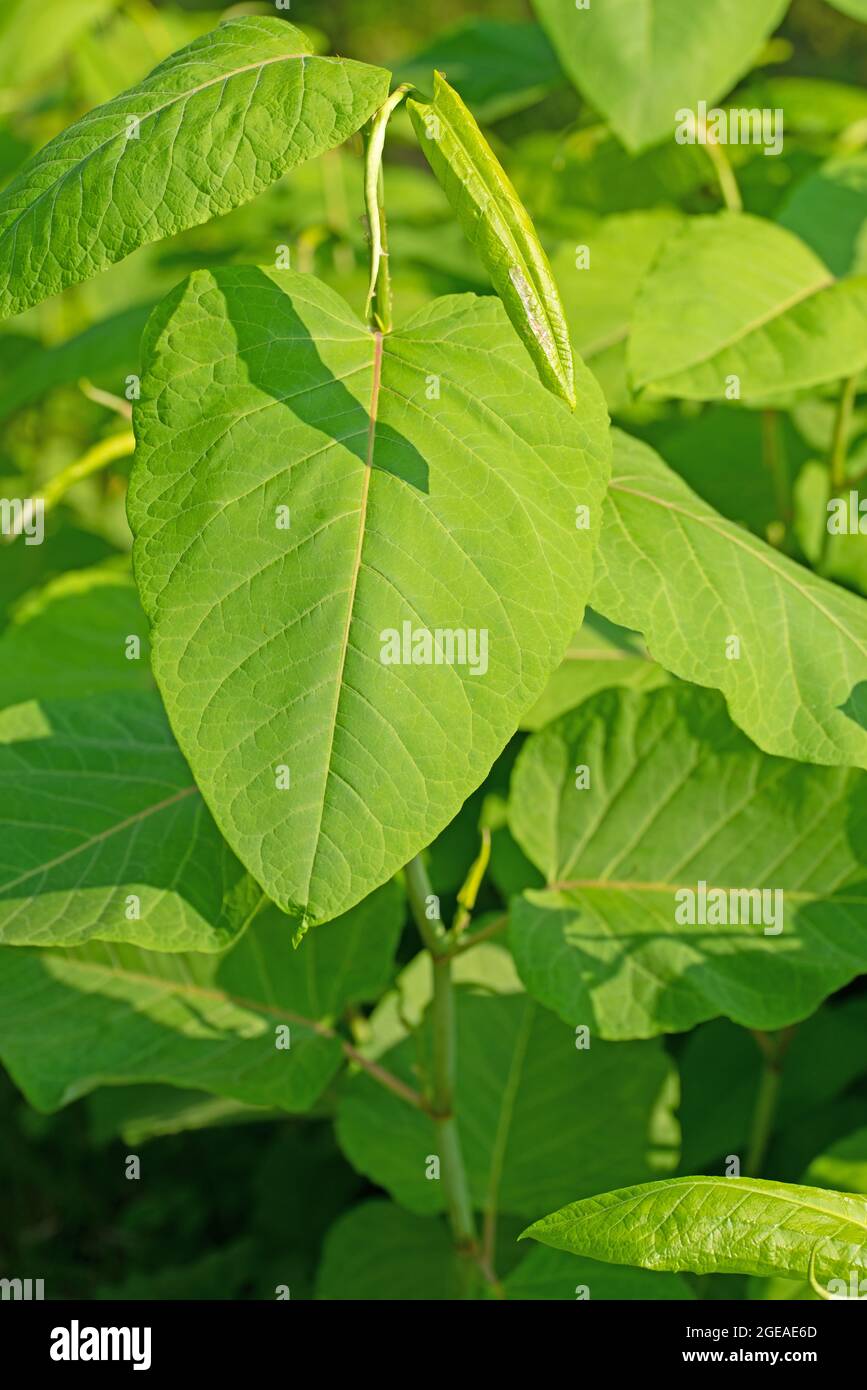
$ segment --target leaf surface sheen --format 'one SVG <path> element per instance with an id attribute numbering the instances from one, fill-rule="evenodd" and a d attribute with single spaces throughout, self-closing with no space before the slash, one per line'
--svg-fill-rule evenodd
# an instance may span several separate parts
<path id="1" fill-rule="evenodd" d="M 438 834 L 482 778 L 563 654 L 589 588 L 596 518 L 607 472 L 607 419 L 600 392 L 586 369 L 579 374 L 579 408 L 574 414 L 553 400 L 535 378 L 497 300 L 463 296 L 437 301 L 385 339 L 370 333 L 337 295 L 308 276 L 248 269 L 196 274 L 160 307 L 145 338 L 142 397 L 134 412 L 138 446 L 129 499 L 136 577 L 153 629 L 154 669 L 174 731 L 223 834 L 266 892 L 302 926 L 335 916 L 388 877 Z M 466 633 L 466 652 L 443 636 L 439 664 L 383 663 L 387 633 L 401 634 L 407 629 Z M 578 505 L 590 505 L 591 529 L 575 528 Z M 290 789 L 276 790 L 275 769 L 289 767 Z M 291 508 L 289 529 L 275 525 L 279 506 Z"/>
<path id="2" fill-rule="evenodd" d="M 389 74 L 380 68 L 313 54 L 309 39 L 293 26 L 273 17 L 249 16 L 229 21 L 164 60 L 143 82 L 82 117 L 35 155 L 0 196 L 0 316 L 14 314 L 118 261 L 140 246 L 200 224 L 249 200 L 288 169 L 341 143 L 358 128 L 387 96 Z"/>
<path id="3" fill-rule="evenodd" d="M 523 1232 L 546 1245 L 618 1264 L 635 1264 L 648 1269 L 804 1277 L 813 1259 L 816 1278 L 825 1281 L 845 1271 L 867 1269 L 867 1201 L 861 1196 L 750 1178 L 696 1176 L 679 1178 L 613 1191 L 572 1204 L 538 1222 Z"/>
<path id="4" fill-rule="evenodd" d="M 733 720 L 766 752 L 809 762 L 867 767 L 867 604 L 865 600 L 818 576 L 716 512 L 700 498 L 646 444 L 615 430 L 613 475 L 605 503 L 602 533 L 596 552 L 592 607 L 608 619 L 641 632 L 653 657 L 680 678 L 723 690 Z M 739 639 L 739 657 L 729 657 L 731 637 Z"/>

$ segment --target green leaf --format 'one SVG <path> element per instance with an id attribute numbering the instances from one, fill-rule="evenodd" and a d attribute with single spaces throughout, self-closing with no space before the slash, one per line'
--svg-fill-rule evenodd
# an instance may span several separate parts
<path id="1" fill-rule="evenodd" d="M 586 100 L 596 107 L 630 151 L 636 152 L 673 136 L 678 108 L 694 108 L 701 98 L 710 105 L 726 93 L 751 66 L 763 42 L 783 17 L 789 0 L 715 0 L 715 4 L 684 4 L 682 0 L 605 0 L 580 8 L 563 0 L 534 0 L 534 7 L 568 75 Z"/>
<path id="2" fill-rule="evenodd" d="M 481 997 L 459 990 L 457 1002 L 457 1053 L 461 1060 L 457 1078 L 456 1111 L 472 1200 L 476 1206 L 521 1215 L 539 1213 L 576 1189 L 589 1193 L 614 1173 L 641 1175 L 670 1168 L 677 1150 L 677 1129 L 671 1110 L 677 1091 L 673 1070 L 659 1043 L 606 1044 L 593 1038 L 588 1049 L 577 1049 L 574 1032 L 522 995 Z M 361 1074 L 348 1080 L 337 1111 L 338 1140 L 351 1164 L 412 1211 L 423 1214 L 444 1210 L 443 1183 L 426 1178 L 427 1156 L 439 1153 L 433 1120 Z M 387 1069 L 415 1085 L 428 1074 L 428 1024 L 418 1035 L 399 1044 L 381 1059 Z"/>
<path id="3" fill-rule="evenodd" d="M 812 1263 L 820 1281 L 853 1270 L 867 1269 L 867 1200 L 854 1196 L 753 1178 L 685 1177 L 621 1189 L 571 1204 L 535 1223 L 523 1233 L 547 1245 L 613 1263 L 638 1265 L 648 1269 L 788 1276 L 795 1279 L 806 1274 Z"/>
<path id="4" fill-rule="evenodd" d="M 572 1301 L 625 1300 L 631 1301 L 690 1300 L 696 1298 L 686 1281 L 675 1275 L 607 1265 L 598 1261 L 540 1247 L 533 1250 L 504 1281 L 507 1300 L 568 1300 Z"/>
<path id="5" fill-rule="evenodd" d="M 531 221 L 514 188 L 468 109 L 439 72 L 435 75 L 433 102 L 406 102 L 423 151 L 442 186 L 467 237 L 479 255 L 545 386 L 571 406 L 576 406 L 575 380 L 568 327 L 551 269 Z"/>
<path id="6" fill-rule="evenodd" d="M 862 152 L 832 159 L 797 184 L 778 214 L 779 223 L 801 238 L 837 276 L 851 272 L 863 273 L 867 268 L 867 154 Z"/>
<path id="7" fill-rule="evenodd" d="M 463 1294 L 461 1272 L 447 1228 L 439 1220 L 417 1216 L 383 1200 L 372 1200 L 353 1207 L 339 1218 L 327 1235 L 317 1278 L 316 1297 L 325 1300 L 356 1300 L 435 1301 L 460 1299 Z"/>
<path id="8" fill-rule="evenodd" d="M 8 628 L 0 635 L 0 708 L 31 700 L 75 698 L 115 690 L 139 691 L 154 688 L 148 659 L 147 626 L 131 576 L 120 570 L 106 567 L 66 572 L 20 603 Z M 139 637 L 140 655 L 127 658 L 128 637 Z"/>
<path id="9" fill-rule="evenodd" d="M 738 400 L 756 401 L 841 379 L 867 367 L 867 276 L 835 282 L 829 270 L 807 246 L 785 228 L 748 214 L 724 212 L 712 216 L 691 218 L 664 245 L 656 263 L 643 282 L 636 301 L 628 347 L 628 368 L 633 386 L 656 396 L 723 401 L 738 379 Z M 673 303 L 679 305 L 676 317 L 669 312 Z"/>
<path id="10" fill-rule="evenodd" d="M 0 389 L 0 421 L 15 411 L 39 398 L 55 387 L 76 382 L 84 376 L 100 386 L 108 386 L 116 392 L 123 391 L 126 373 L 137 372 L 141 334 L 153 306 L 146 304 L 133 307 L 112 315 L 58 345 L 39 350 L 35 357 L 18 360 L 5 371 Z"/>
<path id="11" fill-rule="evenodd" d="M 562 84 L 561 70 L 550 44 L 538 25 L 494 20 L 478 15 L 461 21 L 436 36 L 431 43 L 396 66 L 395 80 L 427 88 L 432 72 L 437 69 L 447 72 L 479 120 L 493 121 L 533 105 L 553 88 Z"/>
<path id="12" fill-rule="evenodd" d="M 244 1104 L 238 1101 L 195 1090 L 186 1090 L 170 1086 L 138 1084 L 127 1086 L 114 1084 L 97 1090 L 87 1100 L 89 1133 L 95 1145 L 100 1145 L 119 1137 L 133 1149 L 156 1138 L 226 1125 L 268 1122 L 284 1118 L 283 1111 Z"/>
<path id="13" fill-rule="evenodd" d="M 636 297 L 643 280 L 666 240 L 676 231 L 682 220 L 678 213 L 662 209 L 645 212 L 634 212 L 603 219 L 598 225 L 561 246 L 552 259 L 552 271 L 563 297 L 564 308 L 574 346 L 602 384 L 610 410 L 617 410 L 631 399 L 626 380 L 626 342 L 630 332 Z M 580 254 L 586 245 L 589 263 L 585 265 Z"/>
<path id="14" fill-rule="evenodd" d="M 0 713 L 0 942 L 17 945 L 75 945 L 94 939 L 171 950 L 221 950 L 239 934 L 259 904 L 263 895 L 221 838 L 174 743 L 156 694 L 121 689 L 93 699 L 31 701 Z"/>
<path id="15" fill-rule="evenodd" d="M 251 1104 L 298 1112 L 309 1109 L 341 1066 L 342 1045 L 326 1026 L 348 1003 L 371 997 L 386 983 L 403 918 L 402 894 L 392 883 L 294 952 L 287 943 L 281 913 L 270 906 L 230 952 L 221 956 L 198 954 L 174 955 L 98 943 L 70 950 L 0 949 L 0 1057 L 15 1082 L 37 1109 L 51 1111 L 104 1084 L 155 1082 L 199 1090 Z M 276 1028 L 289 1027 L 291 1046 L 277 1048 Z"/>
<path id="16" fill-rule="evenodd" d="M 587 1023 L 607 1038 L 632 1038 L 685 1029 L 720 1013 L 747 1027 L 773 1030 L 808 1016 L 827 995 L 867 968 L 867 886 L 862 845 L 867 822 L 867 780 L 860 772 L 815 767 L 768 758 L 731 725 L 719 695 L 679 685 L 647 694 L 607 690 L 529 739 L 515 766 L 510 803 L 510 825 L 519 844 L 546 876 L 549 889 L 528 892 L 511 906 L 510 943 L 522 979 L 534 995 L 572 1024 Z M 711 890 L 767 890 L 767 898 L 726 900 L 722 922 L 717 921 L 708 897 L 704 923 L 697 896 L 702 882 Z M 692 891 L 696 919 L 689 923 L 682 891 Z M 576 789 L 576 768 L 589 768 L 590 785 Z"/>
<path id="17" fill-rule="evenodd" d="M 641 690 L 655 689 L 669 682 L 669 674 L 652 660 L 640 640 L 636 636 L 607 622 L 594 613 L 588 612 L 561 665 L 552 675 L 539 699 L 520 721 L 523 730 L 536 731 L 605 687 L 620 686 Z"/>
<path id="18" fill-rule="evenodd" d="M 833 1145 L 813 1160 L 804 1176 L 805 1183 L 826 1189 L 834 1189 L 852 1193 L 867 1194 L 867 1127 L 861 1127 Z"/>
<path id="19" fill-rule="evenodd" d="M 754 1039 L 743 1029 L 721 1018 L 695 1029 L 685 1040 L 678 1056 L 682 1095 L 679 1116 L 683 1133 L 681 1171 L 686 1173 L 716 1169 L 718 1160 L 728 1154 L 745 1152 L 762 1069 L 762 1055 Z M 846 1091 L 867 1068 L 867 998 L 855 996 L 827 1004 L 799 1026 L 786 1052 L 776 1109 L 776 1127 L 797 1133 L 802 1143 L 811 1144 L 817 1131 L 816 1111 Z M 776 1148 L 771 1171 L 782 1172 Z M 791 1176 L 802 1177 L 804 1162 L 793 1167 Z M 829 1186 L 849 1189 L 849 1184 L 832 1182 Z M 709 1093 L 715 1097 L 714 1106 L 706 1104 Z M 813 1176 L 802 1179 L 813 1184 Z"/>
<path id="20" fill-rule="evenodd" d="M 118 4 L 118 0 L 70 0 L 59 6 L 47 6 L 40 0 L 4 0 L 0 20 L 0 88 L 18 87 L 35 81 L 62 60 L 87 28 L 105 19 Z"/>
<path id="21" fill-rule="evenodd" d="M 830 4 L 839 11 L 848 16 L 867 23 L 867 0 L 829 0 Z"/>
<path id="22" fill-rule="evenodd" d="M 288 169 L 345 141 L 387 96 L 388 74 L 377 67 L 312 54 L 309 41 L 299 30 L 277 18 L 250 16 L 229 21 L 166 59 L 141 84 L 85 115 L 32 158 L 0 196 L 0 316 L 14 314 L 69 285 L 82 281 L 144 244 L 200 224 L 249 200 Z"/>
<path id="23" fill-rule="evenodd" d="M 539 386 L 496 298 L 440 299 L 386 339 L 365 329 L 339 297 L 308 275 L 240 268 L 194 275 L 161 307 L 146 337 L 142 397 L 134 412 L 138 445 L 129 496 L 136 576 L 152 629 L 154 670 L 176 735 L 221 831 L 267 892 L 301 927 L 337 915 L 395 872 L 439 833 L 476 787 L 561 658 L 586 595 L 609 450 L 604 404 L 589 371 L 578 373 L 580 408 L 571 414 Z M 465 664 L 405 664 L 388 642 L 414 630 L 468 631 Z M 590 530 L 576 529 L 576 504 L 590 506 Z M 276 525 L 280 507 L 291 509 L 290 528 Z M 275 773 L 288 767 L 291 786 L 279 788 Z M 446 635 L 441 655 L 462 656 Z"/>
<path id="24" fill-rule="evenodd" d="M 654 658 L 681 678 L 723 690 L 732 717 L 763 750 L 806 761 L 867 767 L 867 606 L 863 600 L 820 578 L 719 515 L 696 496 L 646 445 L 615 431 L 613 476 L 606 501 L 591 601 L 594 609 L 613 621 L 641 632 Z M 731 637 L 739 640 L 739 657 L 730 657 Z"/>
<path id="25" fill-rule="evenodd" d="M 394 983 L 394 987 L 379 1000 L 368 1021 L 369 1034 L 362 1049 L 367 1057 L 377 1057 L 399 1042 L 420 1025 L 433 994 L 432 968 L 429 951 L 421 951 L 403 968 Z M 510 952 L 498 943 L 485 941 L 462 951 L 452 962 L 451 970 L 454 982 L 480 993 L 503 994 L 524 993 Z M 482 929 L 485 925 L 484 919 L 474 921 L 474 929 Z"/>

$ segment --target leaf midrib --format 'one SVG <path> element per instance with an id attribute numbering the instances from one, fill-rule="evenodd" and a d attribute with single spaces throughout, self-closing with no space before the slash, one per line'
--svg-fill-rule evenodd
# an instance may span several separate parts
<path id="1" fill-rule="evenodd" d="M 837 629 L 843 637 L 849 639 L 862 656 L 867 657 L 867 647 L 860 643 L 854 633 L 850 632 L 822 603 L 811 594 L 808 588 L 800 584 L 784 569 L 776 565 L 758 549 L 747 543 L 729 529 L 721 517 L 719 526 L 711 517 L 700 516 L 682 506 L 639 489 L 624 486 L 624 479 L 611 478 L 610 489 L 634 496 L 682 516 L 693 523 L 704 526 L 734 545 L 747 552 L 751 558 L 771 571 L 779 581 L 797 592 Z"/>
<path id="2" fill-rule="evenodd" d="M 178 791 L 159 802 L 144 808 L 51 860 L 31 868 L 17 878 L 0 884 L 0 893 L 4 893 L 17 887 L 36 875 L 49 872 L 53 869 L 98 845 L 131 826 L 140 824 L 145 820 L 198 791 L 197 786 L 192 785 Z"/>
<path id="3" fill-rule="evenodd" d="M 358 517 L 358 531 L 349 588 L 345 623 L 335 683 L 335 694 L 331 716 L 328 752 L 324 762 L 323 784 L 319 807 L 319 816 L 313 843 L 314 847 L 306 888 L 308 902 L 304 904 L 305 927 L 311 886 L 315 876 L 329 782 L 331 775 L 335 738 L 344 686 L 344 676 L 363 552 L 366 529 L 366 519 L 376 435 L 376 428 L 382 373 L 383 345 L 383 332 L 375 331 L 372 335 L 374 344 L 371 396 L 368 418 L 367 444 Z"/>
<path id="4" fill-rule="evenodd" d="M 726 1178 L 691 1178 L 673 1183 L 665 1183 L 654 1193 L 649 1190 L 631 1194 L 616 1203 L 585 1213 L 581 1218 L 571 1218 L 571 1224 L 576 1227 L 586 1221 L 599 1216 L 601 1212 L 619 1211 L 648 1197 L 661 1196 L 664 1188 L 665 1193 L 675 1190 L 680 1191 L 686 1195 L 690 1192 L 704 1188 L 730 1190 L 731 1180 Z M 827 1209 L 777 1191 L 769 1192 L 765 1187 L 742 1186 L 743 1178 L 738 1183 L 738 1191 L 761 1197 L 768 1201 L 778 1201 L 793 1207 L 797 1211 L 812 1211 L 826 1218 L 848 1222 L 867 1231 L 867 1220 L 859 1221 L 854 1217 Z"/>
<path id="5" fill-rule="evenodd" d="M 170 992 L 181 996 L 205 999 L 218 1004 L 230 1004 L 257 1014 L 263 1014 L 307 1027 L 319 1036 L 328 1039 L 337 1039 L 338 1035 L 327 1024 L 286 1009 L 265 1000 L 254 1000 L 223 989 L 211 988 L 182 980 L 168 980 L 133 970 L 101 964 L 97 962 L 72 959 L 65 953 L 53 949 L 48 955 L 61 960 L 65 968 L 85 974 L 97 974 L 121 981 L 144 985 L 152 989 L 166 986 Z"/>

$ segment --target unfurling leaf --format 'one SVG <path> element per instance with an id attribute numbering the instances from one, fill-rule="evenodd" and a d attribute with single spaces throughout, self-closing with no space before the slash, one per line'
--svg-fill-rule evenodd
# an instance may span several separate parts
<path id="1" fill-rule="evenodd" d="M 315 55 L 308 38 L 295 27 L 276 18 L 252 16 L 229 21 L 166 59 L 142 83 L 83 116 L 32 158 L 0 196 L 0 317 L 14 314 L 116 262 L 140 246 L 204 222 L 249 200 L 285 171 L 345 141 L 387 97 L 389 73 L 365 64 Z"/>
<path id="2" fill-rule="evenodd" d="M 630 1264 L 656 1270 L 733 1273 L 803 1278 L 812 1272 L 822 1284 L 853 1271 L 867 1271 L 867 1199 L 855 1195 L 750 1178 L 696 1176 L 684 1177 L 617 1190 L 575 1202 L 533 1224 L 523 1233 L 545 1245 L 617 1264 Z"/>
<path id="3" fill-rule="evenodd" d="M 573 362 L 568 327 L 550 266 L 529 216 L 507 176 L 466 106 L 440 73 L 436 73 L 433 102 L 408 101 L 408 107 L 423 150 L 444 189 L 466 235 L 479 254 L 510 317 L 535 364 L 543 384 L 573 407 L 576 403 Z"/>
<path id="4" fill-rule="evenodd" d="M 334 917 L 389 877 L 440 832 L 483 777 L 562 656 L 589 588 L 596 523 L 607 473 L 607 421 L 600 391 L 583 365 L 578 377 L 578 410 L 570 413 L 539 385 L 497 299 L 466 296 L 440 299 L 388 337 L 369 332 L 340 297 L 310 276 L 234 267 L 191 277 L 157 311 L 145 338 L 142 396 L 134 411 L 138 445 L 129 498 L 137 582 L 152 628 L 154 670 L 177 738 L 215 819 L 232 847 L 269 894 L 301 927 Z M 586 507 L 590 529 L 576 528 L 576 507 Z"/>

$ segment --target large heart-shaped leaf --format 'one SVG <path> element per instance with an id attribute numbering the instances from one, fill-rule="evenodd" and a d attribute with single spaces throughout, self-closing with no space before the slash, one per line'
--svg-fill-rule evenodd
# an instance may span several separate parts
<path id="1" fill-rule="evenodd" d="M 867 1199 L 817 1188 L 752 1179 L 701 1176 L 680 1178 L 613 1191 L 574 1203 L 536 1223 L 523 1233 L 547 1245 L 617 1264 L 635 1264 L 649 1269 L 803 1277 L 812 1270 L 820 1281 L 867 1269 Z"/>
<path id="2" fill-rule="evenodd" d="M 174 730 L 221 831 L 269 895 L 304 926 L 345 911 L 436 836 L 479 782 L 562 656 L 586 597 L 607 466 L 608 437 L 602 396 L 586 368 L 578 372 L 579 409 L 573 414 L 543 390 L 497 300 L 462 296 L 438 301 L 387 338 L 367 330 L 338 296 L 308 275 L 240 268 L 196 274 L 163 303 L 146 336 L 142 397 L 134 413 L 139 444 L 129 493 L 136 576 L 153 628 L 153 665 Z M 576 508 L 589 507 L 589 528 L 576 526 Z"/>
<path id="3" fill-rule="evenodd" d="M 0 316 L 17 313 L 51 294 L 87 278 L 146 243 L 199 224 L 250 199 L 288 169 L 339 144 L 358 129 L 387 96 L 389 73 L 368 65 L 314 55 L 308 38 L 300 30 L 274 17 L 249 16 L 227 22 L 166 59 L 142 83 L 83 116 L 33 157 L 0 196 Z"/>
<path id="4" fill-rule="evenodd" d="M 654 658 L 683 679 L 723 690 L 732 718 L 767 752 L 806 761 L 867 767 L 867 603 L 800 566 L 709 507 L 646 445 L 615 431 L 613 476 L 605 505 L 603 531 L 597 550 L 592 604 L 603 616 L 642 633 Z"/>
<path id="5" fill-rule="evenodd" d="M 636 300 L 628 349 L 628 367 L 633 386 L 663 396 L 722 401 L 737 389 L 739 400 L 762 400 L 844 378 L 867 367 L 867 276 L 835 282 L 830 271 L 800 239 L 784 228 L 757 217 L 725 211 L 714 216 L 690 218 L 664 245 L 656 263 L 644 280 Z M 675 316 L 669 310 L 674 302 L 679 307 Z"/>
<path id="6" fill-rule="evenodd" d="M 31 701 L 0 713 L 0 943 L 73 946 L 94 939 L 171 951 L 224 949 L 240 933 L 262 901 L 261 891 L 221 837 L 174 742 L 157 694 L 121 689 L 94 698 Z"/>
<path id="7" fill-rule="evenodd" d="M 457 1050 L 461 1060 L 456 1083 L 456 1112 L 472 1201 L 493 1216 L 499 1211 L 522 1215 L 542 1211 L 576 1186 L 589 1193 L 613 1173 L 669 1172 L 676 1162 L 678 1130 L 671 1110 L 677 1099 L 676 1078 L 661 1046 L 654 1042 L 607 1044 L 593 1037 L 588 1048 L 576 1047 L 575 1033 L 524 995 L 481 997 L 460 991 L 457 1006 Z M 426 1177 L 427 1156 L 438 1153 L 434 1121 L 362 1075 L 349 1079 L 338 1108 L 338 1138 L 351 1163 L 411 1210 L 423 1214 L 444 1210 L 443 1183 Z M 420 1034 L 397 1045 L 381 1059 L 391 1072 L 413 1084 L 430 1077 L 429 1015 Z"/>
<path id="8" fill-rule="evenodd" d="M 763 42 L 783 16 L 789 0 L 714 0 L 714 4 L 666 0 L 601 0 L 579 7 L 568 0 L 534 0 L 534 7 L 567 73 L 579 90 L 602 114 L 622 141 L 633 153 L 674 135 L 675 113 L 681 108 L 693 108 L 701 98 L 711 103 L 727 92 L 749 68 Z"/>
<path id="9" fill-rule="evenodd" d="M 519 844 L 545 875 L 549 888 L 530 891 L 511 905 L 511 944 L 519 971 L 531 992 L 572 1024 L 589 1023 L 607 1038 L 632 1038 L 685 1029 L 718 1013 L 753 1028 L 774 1029 L 804 1018 L 831 992 L 867 967 L 867 778 L 858 771 L 821 768 L 770 758 L 759 751 L 730 723 L 719 695 L 678 685 L 644 695 L 622 689 L 603 692 L 532 737 L 515 763 L 510 802 L 510 826 Z M 706 891 L 747 892 L 722 912 L 701 904 L 701 884 Z M 576 768 L 589 768 L 589 786 L 576 787 Z M 691 920 L 684 892 L 693 892 L 694 913 Z"/>
<path id="10" fill-rule="evenodd" d="M 41 1110 L 54 1110 L 100 1085 L 128 1082 L 157 1082 L 205 1091 L 254 1105 L 301 1111 L 308 1109 L 340 1068 L 343 1045 L 328 1025 L 348 1003 L 373 998 L 386 985 L 404 914 L 402 893 L 391 883 L 339 921 L 329 924 L 297 953 L 287 943 L 281 912 L 269 906 L 231 951 L 221 956 L 197 954 L 169 955 L 132 946 L 97 943 L 66 950 L 0 949 L 0 1059 L 32 1105 Z"/>

